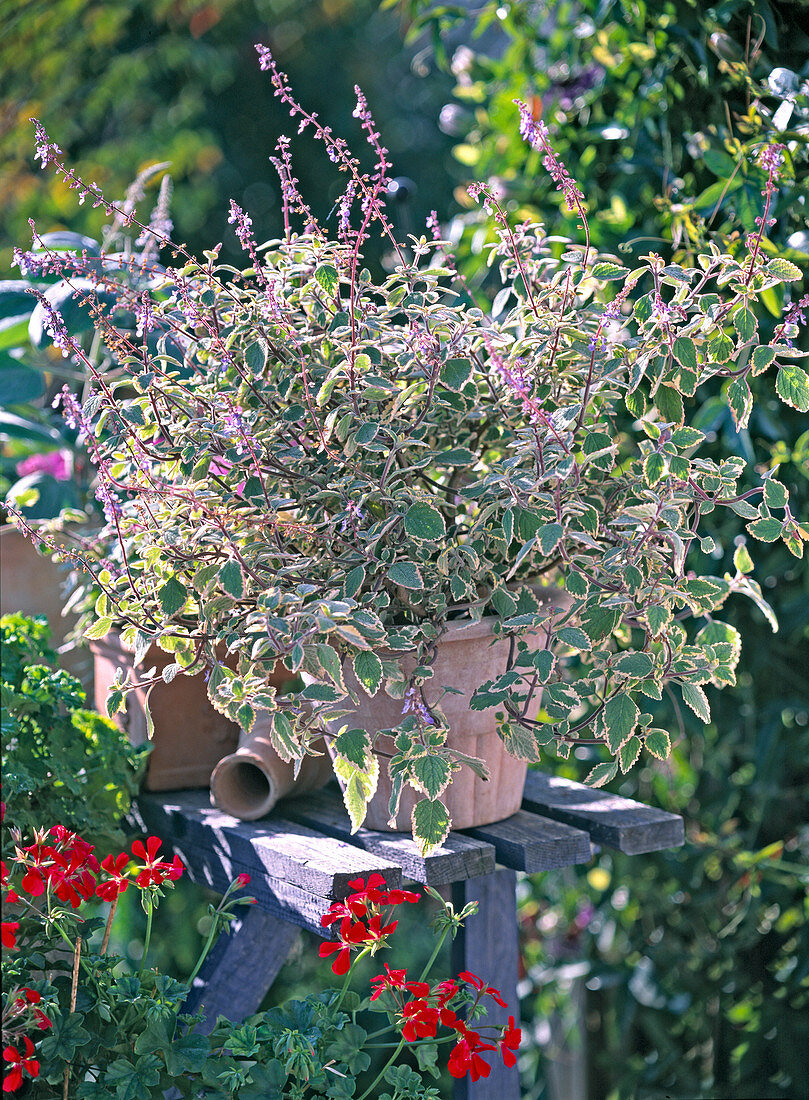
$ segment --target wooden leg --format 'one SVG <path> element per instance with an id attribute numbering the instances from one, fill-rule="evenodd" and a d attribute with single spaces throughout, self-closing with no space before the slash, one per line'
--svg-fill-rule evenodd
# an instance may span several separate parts
<path id="1" fill-rule="evenodd" d="M 457 910 L 473 899 L 478 901 L 478 911 L 452 943 L 453 974 L 468 970 L 482 978 L 487 984 L 499 989 L 509 1008 L 505 1011 L 490 997 L 485 998 L 487 1017 L 481 1023 L 506 1024 L 510 1014 L 519 1022 L 519 1008 L 517 993 L 519 954 L 516 906 L 516 873 L 503 868 L 488 875 L 453 883 L 453 903 Z M 486 1058 L 492 1065 L 490 1076 L 474 1083 L 467 1077 L 455 1083 L 454 1100 L 520 1100 L 520 1082 L 517 1067 L 506 1069 L 499 1051 L 495 1054 L 487 1051 Z"/>
<path id="2" fill-rule="evenodd" d="M 196 1028 L 199 1033 L 208 1034 L 215 1025 L 217 1016 L 221 1014 L 238 1023 L 256 1011 L 284 963 L 300 932 L 300 928 L 277 918 L 255 906 L 250 906 L 243 916 L 232 924 L 230 933 L 222 932 L 214 945 L 194 983 L 184 1007 L 185 1012 L 205 1011 L 206 1019 Z"/>

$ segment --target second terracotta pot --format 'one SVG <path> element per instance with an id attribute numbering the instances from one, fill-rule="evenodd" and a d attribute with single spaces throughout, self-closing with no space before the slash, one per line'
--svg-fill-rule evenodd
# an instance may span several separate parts
<path id="1" fill-rule="evenodd" d="M 207 787 L 213 770 L 220 759 L 236 750 L 239 738 L 239 727 L 214 709 L 208 698 L 205 677 L 202 671 L 196 676 L 179 675 L 169 684 L 157 682 L 148 700 L 154 725 L 153 749 L 149 757 L 145 786 L 150 791 Z M 111 634 L 91 646 L 95 661 L 95 706 L 106 714 L 106 698 L 118 668 L 134 670 L 134 655 L 122 646 L 118 635 Z M 115 722 L 127 731 L 130 741 L 136 745 L 146 742 L 145 689 L 136 689 L 126 695 L 126 712 L 115 716 Z M 152 644 L 139 668 L 156 668 L 158 673 L 175 658 Z M 269 681 L 277 688 L 290 679 L 290 673 L 279 664 Z"/>

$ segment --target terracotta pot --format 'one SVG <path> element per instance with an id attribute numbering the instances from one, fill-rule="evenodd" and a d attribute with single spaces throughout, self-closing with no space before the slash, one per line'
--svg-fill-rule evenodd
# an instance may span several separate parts
<path id="1" fill-rule="evenodd" d="M 467 766 L 461 767 L 441 797 L 448 808 L 454 828 L 461 829 L 495 822 L 510 816 L 520 809 L 527 768 L 526 763 L 510 756 L 496 730 L 496 707 L 483 711 L 470 711 L 469 700 L 481 683 L 506 671 L 509 649 L 508 639 L 494 639 L 491 630 L 493 620 L 485 619 L 477 623 L 450 623 L 437 648 L 433 677 L 424 684 L 423 694 L 428 707 L 439 702 L 450 726 L 447 744 L 466 754 L 486 760 L 490 779 L 482 780 Z M 393 727 L 401 721 L 403 702 L 387 696 L 382 689 L 373 697 L 369 696 L 355 678 L 351 666 L 344 668 L 345 681 L 360 697 L 360 707 L 339 721 L 374 733 L 382 728 Z M 380 773 L 377 791 L 369 803 L 365 826 L 377 830 L 411 831 L 411 811 L 417 799 L 415 792 L 405 784 L 394 825 L 389 824 L 390 781 L 384 756 L 380 761 Z M 392 738 L 377 738 L 376 746 L 381 754 L 393 755 L 395 751 Z M 535 718 L 541 706 L 541 691 L 536 691 L 527 717 Z M 415 656 L 403 655 L 400 660 L 406 675 L 416 666 Z M 549 590 L 547 600 L 561 604 L 565 597 L 555 590 Z M 463 693 L 442 695 L 441 685 L 451 686 Z"/>
<path id="2" fill-rule="evenodd" d="M 148 790 L 184 789 L 208 786 L 213 769 L 222 757 L 235 751 L 239 737 L 239 727 L 215 710 L 208 699 L 204 673 L 194 676 L 178 675 L 169 685 L 158 681 L 148 698 L 154 725 L 153 749 L 150 755 L 145 785 Z M 95 660 L 95 706 L 106 714 L 106 698 L 118 667 L 128 671 L 134 669 L 134 655 L 123 647 L 115 634 L 91 645 Z M 115 716 L 115 720 L 128 734 L 132 744 L 142 744 L 148 739 L 144 703 L 147 689 L 137 689 L 126 695 L 126 712 Z M 141 666 L 144 670 L 155 667 L 158 673 L 175 658 L 153 644 L 147 652 Z M 269 681 L 278 687 L 290 678 L 290 674 L 280 665 Z"/>
<path id="3" fill-rule="evenodd" d="M 51 645 L 55 650 L 63 643 L 65 636 L 75 625 L 76 616 L 62 617 L 63 600 L 60 587 L 65 578 L 65 567 L 61 567 L 46 556 L 40 555 L 30 540 L 11 526 L 2 526 L 0 530 L 0 613 L 5 614 L 19 612 L 26 615 L 46 615 L 52 632 Z M 76 647 L 59 656 L 59 664 L 80 679 L 87 689 L 92 690 L 92 659 L 85 649 Z"/>
<path id="4" fill-rule="evenodd" d="M 333 773 L 330 758 L 325 753 L 325 745 L 319 745 L 325 754 L 318 757 L 306 756 L 296 779 L 293 764 L 282 761 L 273 747 L 269 735 L 269 716 L 265 714 L 258 717 L 250 735 L 242 731 L 236 751 L 220 760 L 214 769 L 211 779 L 211 800 L 219 809 L 243 820 L 255 820 L 270 812 L 279 799 L 291 794 L 296 796 L 323 786 L 332 778 Z"/>

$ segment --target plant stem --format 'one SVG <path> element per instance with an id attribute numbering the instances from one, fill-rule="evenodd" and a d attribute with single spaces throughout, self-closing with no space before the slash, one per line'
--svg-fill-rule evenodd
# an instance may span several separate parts
<path id="1" fill-rule="evenodd" d="M 362 958 L 370 952 L 370 947 L 365 947 L 357 956 L 345 976 L 343 984 L 338 998 L 334 1006 L 335 1012 L 340 1006 L 348 989 L 352 974 L 356 966 Z"/>
<path id="2" fill-rule="evenodd" d="M 376 1094 L 376 1088 L 383 1078 L 388 1068 L 393 1065 L 405 1044 L 405 1040 L 402 1036 L 392 1055 L 372 1083 L 361 1095 L 357 1100 L 364 1100 L 368 1097 Z"/>
<path id="3" fill-rule="evenodd" d="M 441 934 L 435 947 L 420 976 L 419 981 L 424 981 L 431 969 L 439 953 L 448 933 L 449 928 L 445 927 Z"/>
<path id="4" fill-rule="evenodd" d="M 144 969 L 149 948 L 151 935 L 154 908 L 151 902 L 147 915 L 147 919 L 143 953 L 140 967 L 137 975 L 140 979 Z"/>
<path id="5" fill-rule="evenodd" d="M 214 919 L 207 938 L 199 957 L 190 975 L 185 983 L 190 987 L 202 966 L 213 945 L 215 937 L 219 930 L 219 921 Z"/>
<path id="6" fill-rule="evenodd" d="M 81 949 L 81 936 L 78 934 L 74 949 L 73 967 L 71 984 L 70 1007 L 71 1015 L 75 1010 L 77 995 Z M 63 1100 L 67 1100 L 69 1091 L 70 1073 L 71 1066 L 69 1060 L 65 1067 L 63 1079 Z"/>

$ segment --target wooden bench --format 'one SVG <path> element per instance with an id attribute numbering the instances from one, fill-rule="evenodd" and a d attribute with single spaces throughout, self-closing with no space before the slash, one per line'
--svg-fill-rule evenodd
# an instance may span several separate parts
<path id="1" fill-rule="evenodd" d="M 479 910 L 452 944 L 452 973 L 470 969 L 500 989 L 517 1016 L 518 930 L 515 889 L 517 872 L 538 872 L 590 861 L 595 846 L 609 846 L 632 855 L 681 845 L 684 841 L 683 818 L 564 779 L 530 771 L 521 811 L 503 822 L 450 834 L 441 849 L 422 857 L 409 835 L 361 830 L 353 835 L 337 788 L 286 801 L 260 822 L 245 823 L 212 808 L 207 790 L 140 795 L 135 820 L 146 832 L 160 836 L 181 856 L 191 879 L 222 892 L 241 871 L 251 874 L 250 892 L 258 900 L 217 941 L 191 991 L 187 1009 L 205 1008 L 210 1028 L 220 1013 L 238 1021 L 257 1011 L 303 927 L 328 938 L 319 920 L 332 901 L 350 894 L 349 880 L 378 871 L 392 888 L 407 880 L 450 890 L 456 908 L 476 899 Z M 456 1083 L 455 1100 L 519 1100 L 518 1073 L 495 1063 L 489 1078 L 474 1085 L 467 1079 Z M 506 1023 L 506 1015 L 492 1002 L 488 1020 Z"/>

